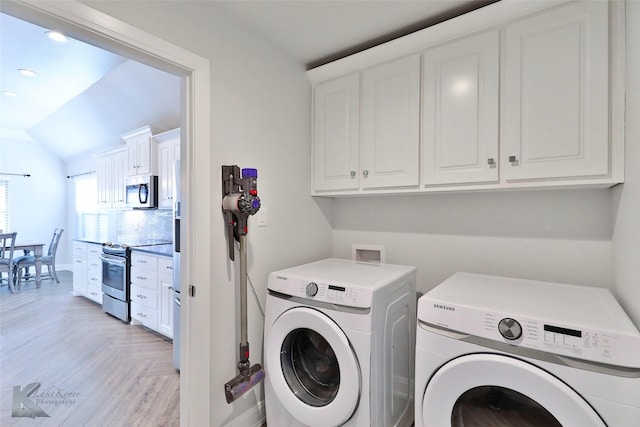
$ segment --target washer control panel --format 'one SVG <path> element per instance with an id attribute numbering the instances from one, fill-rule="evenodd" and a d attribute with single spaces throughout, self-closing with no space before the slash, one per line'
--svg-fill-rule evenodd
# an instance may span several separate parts
<path id="1" fill-rule="evenodd" d="M 420 299 L 418 306 L 418 318 L 425 323 L 446 328 L 461 333 L 485 338 L 574 358 L 627 367 L 640 368 L 640 336 L 609 331 L 584 328 L 579 329 L 568 325 L 517 316 L 511 313 L 492 312 L 466 306 L 440 303 Z"/>
<path id="2" fill-rule="evenodd" d="M 301 298 L 333 304 L 359 308 L 367 308 L 371 307 L 373 298 L 373 291 L 365 287 L 336 282 L 327 282 L 319 280 L 311 280 L 280 275 L 277 275 L 269 278 L 269 289 L 284 294 Z"/>

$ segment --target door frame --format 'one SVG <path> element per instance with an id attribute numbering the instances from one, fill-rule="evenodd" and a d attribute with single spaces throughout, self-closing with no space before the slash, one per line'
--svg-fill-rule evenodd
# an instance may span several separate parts
<path id="1" fill-rule="evenodd" d="M 185 295 L 189 294 L 189 287 L 198 283 L 209 283 L 212 273 L 209 261 L 211 257 L 210 232 L 212 182 L 210 168 L 211 151 L 210 118 L 210 65 L 209 60 L 133 26 L 76 1 L 56 2 L 40 2 L 32 0 L 0 1 L 0 11 L 43 27 L 54 27 L 73 38 L 181 77 L 181 141 L 182 199 L 185 234 L 183 232 L 181 280 Z M 180 403 L 180 424 L 184 426 L 191 425 L 211 425 L 209 406 L 211 399 L 211 376 L 210 309 L 211 291 L 208 286 L 198 286 L 198 299 L 191 297 L 182 297 L 181 326 L 182 345 L 181 352 Z"/>

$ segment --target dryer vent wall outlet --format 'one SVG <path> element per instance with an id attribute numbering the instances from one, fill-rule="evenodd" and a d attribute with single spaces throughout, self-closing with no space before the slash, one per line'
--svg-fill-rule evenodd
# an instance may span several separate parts
<path id="1" fill-rule="evenodd" d="M 386 263 L 385 249 L 384 245 L 375 245 L 354 244 L 352 247 L 352 259 L 359 261 L 382 263 Z"/>

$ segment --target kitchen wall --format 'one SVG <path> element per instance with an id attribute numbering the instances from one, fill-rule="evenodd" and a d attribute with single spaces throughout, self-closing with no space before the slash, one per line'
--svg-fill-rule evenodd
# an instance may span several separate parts
<path id="1" fill-rule="evenodd" d="M 626 3 L 626 87 L 625 184 L 616 188 L 612 195 L 612 204 L 614 225 L 613 238 L 613 255 L 614 291 L 638 327 L 640 327 L 640 119 L 640 50 L 640 2 L 630 1 Z"/>
<path id="2" fill-rule="evenodd" d="M 30 177 L 10 176 L 0 175 L 0 179 L 10 179 L 10 213 L 11 231 L 17 231 L 19 241 L 37 241 L 45 243 L 44 251 L 46 252 L 55 228 L 64 228 L 63 238 L 68 232 L 66 212 L 66 186 L 67 182 L 66 173 L 63 162 L 43 145 L 37 142 L 10 138 L 3 136 L 0 140 L 0 172 L 9 173 L 30 174 Z M 65 252 L 68 245 L 62 238 L 58 248 L 58 254 Z M 57 264 L 63 264 L 67 261 L 62 257 L 57 256 Z"/>

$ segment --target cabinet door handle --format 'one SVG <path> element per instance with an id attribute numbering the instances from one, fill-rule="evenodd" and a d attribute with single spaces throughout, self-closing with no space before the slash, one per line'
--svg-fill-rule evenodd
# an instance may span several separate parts
<path id="1" fill-rule="evenodd" d="M 366 178 L 367 178 L 369 173 L 368 170 L 363 170 L 363 177 Z"/>
<path id="2" fill-rule="evenodd" d="M 496 167 L 496 163 L 494 158 L 489 158 L 487 161 L 487 162 L 490 167 L 490 168 L 494 168 Z"/>
<path id="3" fill-rule="evenodd" d="M 136 295 L 138 298 L 145 299 L 146 299 L 146 296 L 145 295 L 138 294 Z"/>
<path id="4" fill-rule="evenodd" d="M 147 280 L 147 278 L 143 276 L 137 276 L 137 279 L 143 280 Z"/>
<path id="5" fill-rule="evenodd" d="M 517 166 L 518 162 L 517 157 L 518 156 L 513 155 L 509 156 L 509 161 L 513 166 Z"/>
<path id="6" fill-rule="evenodd" d="M 356 171 L 352 171 L 351 170 L 350 175 L 352 179 L 356 177 Z"/>

